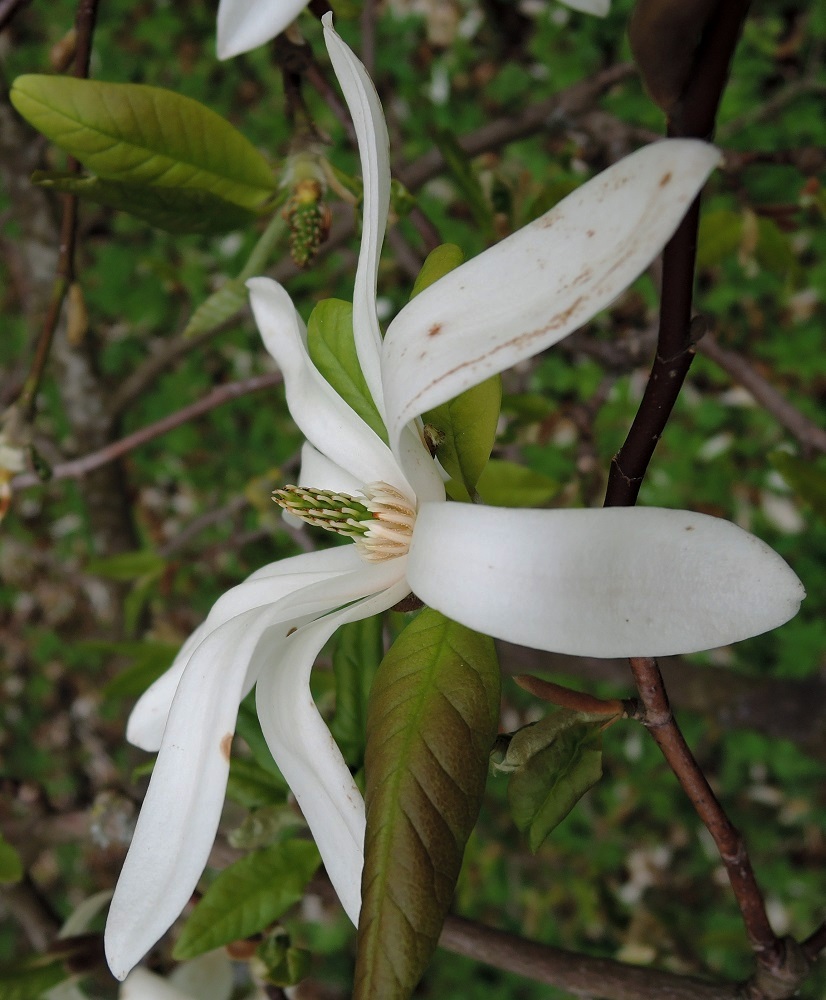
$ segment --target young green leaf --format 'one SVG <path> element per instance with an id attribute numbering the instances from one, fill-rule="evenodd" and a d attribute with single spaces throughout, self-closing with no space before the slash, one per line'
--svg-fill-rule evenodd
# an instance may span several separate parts
<path id="1" fill-rule="evenodd" d="M 356 351 L 353 329 L 352 307 L 350 303 L 336 299 L 327 299 L 318 303 L 309 318 L 307 335 L 308 349 L 311 359 L 324 377 L 348 405 L 386 442 L 387 433 L 363 376 Z"/>
<path id="2" fill-rule="evenodd" d="M 556 481 L 543 474 L 506 460 L 491 459 L 484 468 L 477 484 L 477 490 L 484 502 L 492 506 L 519 507 L 540 507 L 547 503 L 559 492 L 560 486 Z"/>
<path id="3" fill-rule="evenodd" d="M 527 833 L 531 850 L 536 851 L 552 831 L 568 814 L 584 794 L 600 780 L 602 773 L 601 732 L 605 722 L 604 718 L 599 721 L 563 727 L 550 744 L 533 755 L 511 775 L 508 788 L 508 796 L 514 821 L 519 829 Z"/>
<path id="4" fill-rule="evenodd" d="M 498 664 L 492 640 L 449 620 L 432 609 L 425 609 L 410 623 L 383 660 L 375 679 L 369 703 L 366 772 L 367 828 L 354 1000 L 403 1000 L 411 995 L 433 952 L 452 898 L 466 841 L 476 821 L 484 788 L 489 754 L 497 729 L 500 685 Z"/>
<path id="5" fill-rule="evenodd" d="M 383 624 L 382 616 L 378 615 L 345 625 L 338 630 L 337 642 L 333 657 L 333 669 L 336 687 L 336 709 L 330 729 L 350 768 L 359 769 L 363 766 L 366 737 L 367 708 L 370 689 L 383 654 L 382 628 Z"/>
<path id="6" fill-rule="evenodd" d="M 308 841 L 293 840 L 276 844 L 247 856 L 221 872 L 205 894 L 185 926 L 173 952 L 174 957 L 179 960 L 189 959 L 210 950 L 260 932 L 302 898 L 306 886 L 320 864 L 320 858 L 314 844 Z"/>
<path id="7" fill-rule="evenodd" d="M 464 262 L 464 254 L 461 248 L 456 244 L 441 244 L 428 254 L 416 279 L 410 295 L 410 301 L 431 285 Z"/>
<path id="8" fill-rule="evenodd" d="M 15 80 L 9 97 L 18 112 L 37 129 L 100 178 L 124 183 L 203 191 L 249 209 L 258 208 L 272 196 L 278 185 L 266 160 L 245 137 L 219 115 L 197 101 L 164 89 L 136 84 L 119 84 L 61 76 L 25 75 Z"/>
<path id="9" fill-rule="evenodd" d="M 32 182 L 47 189 L 75 194 L 82 198 L 104 206 L 126 212 L 162 230 L 174 233 L 216 234 L 246 227 L 257 215 L 252 211 L 205 191 L 109 181 L 96 177 L 85 177 L 39 171 L 32 175 Z"/>
<path id="10" fill-rule="evenodd" d="M 469 496 L 473 496 L 482 473 L 489 458 L 495 438 L 501 403 L 501 378 L 498 374 L 462 393 L 457 397 L 423 414 L 423 422 L 437 430 L 439 441 L 436 454 L 445 471 L 465 488 Z"/>

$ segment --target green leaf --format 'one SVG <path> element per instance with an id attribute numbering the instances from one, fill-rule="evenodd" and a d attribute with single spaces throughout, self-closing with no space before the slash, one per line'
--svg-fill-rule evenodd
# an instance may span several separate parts
<path id="1" fill-rule="evenodd" d="M 783 477 L 798 497 L 808 503 L 821 520 L 826 521 L 826 468 L 811 461 L 802 459 L 784 452 L 774 452 L 770 457 L 770 461 Z"/>
<path id="2" fill-rule="evenodd" d="M 438 246 L 428 254 L 416 279 L 410 295 L 411 300 L 428 287 L 462 264 L 465 258 L 464 253 L 458 245 L 448 243 Z"/>
<path id="3" fill-rule="evenodd" d="M 41 187 L 62 192 L 74 193 L 80 197 L 104 206 L 126 212 L 162 230 L 173 233 L 215 234 L 243 228 L 256 218 L 256 213 L 208 192 L 184 188 L 177 189 L 155 185 L 143 185 L 105 180 L 99 178 L 37 171 L 32 176 L 32 182 Z"/>
<path id="4" fill-rule="evenodd" d="M 254 809 L 246 816 L 241 825 L 229 833 L 228 841 L 232 847 L 245 851 L 257 850 L 288 839 L 300 831 L 306 829 L 305 821 L 286 800 L 286 792 L 281 791 L 281 802 Z"/>
<path id="5" fill-rule="evenodd" d="M 247 305 L 247 290 L 244 282 L 239 279 L 230 279 L 198 306 L 190 318 L 184 331 L 184 336 L 193 337 L 215 329 L 233 316 Z"/>
<path id="6" fill-rule="evenodd" d="M 146 640 L 135 643 L 118 643 L 100 644 L 121 648 L 109 650 L 118 655 L 132 656 L 134 659 L 131 665 L 117 674 L 103 687 L 102 692 L 105 699 L 132 698 L 140 695 L 159 677 L 168 669 L 178 651 L 179 647 L 172 644 Z M 92 647 L 94 643 L 82 643 L 86 647 Z"/>
<path id="7" fill-rule="evenodd" d="M 703 214 L 699 226 L 697 256 L 697 267 L 701 268 L 717 265 L 727 258 L 737 253 L 740 248 L 743 234 L 743 213 L 726 209 L 721 209 Z"/>
<path id="8" fill-rule="evenodd" d="M 155 575 L 165 570 L 166 562 L 161 556 L 150 550 L 137 550 L 107 557 L 92 559 L 86 565 L 86 573 L 117 581 L 126 582 L 132 581 L 147 575 Z"/>
<path id="9" fill-rule="evenodd" d="M 0 965 L 0 997 L 4 1000 L 41 1000 L 46 992 L 68 978 L 69 974 L 64 968 L 62 962 L 56 962 L 45 957 L 37 957 L 9 965 Z"/>
<path id="10" fill-rule="evenodd" d="M 605 722 L 604 718 L 598 722 L 579 724 L 562 729 L 550 744 L 530 757 L 525 764 L 512 774 L 509 782 L 508 796 L 514 821 L 519 829 L 527 833 L 531 850 L 536 851 L 552 831 L 568 814 L 584 794 L 600 780 L 602 773 L 601 732 Z"/>
<path id="11" fill-rule="evenodd" d="M 21 859 L 16 849 L 0 834 L 0 884 L 9 884 L 17 882 L 21 880 L 23 876 L 23 867 Z"/>
<path id="12" fill-rule="evenodd" d="M 352 307 L 350 303 L 336 299 L 327 299 L 318 303 L 309 318 L 307 336 L 310 357 L 322 375 L 342 398 L 376 433 L 386 443 L 388 439 L 386 430 L 368 388 L 359 364 L 353 332 Z"/>
<path id="13" fill-rule="evenodd" d="M 336 647 L 333 656 L 333 670 L 336 688 L 336 708 L 331 727 L 331 731 L 349 766 L 357 770 L 363 766 L 366 737 L 366 727 L 368 700 L 374 677 L 383 656 L 383 619 L 381 615 L 376 616 L 347 624 L 338 630 Z"/>
<path id="14" fill-rule="evenodd" d="M 478 482 L 488 460 L 495 438 L 501 403 L 501 377 L 497 374 L 462 393 L 457 397 L 423 414 L 424 423 L 436 429 L 440 440 L 437 449 L 437 457 L 447 473 L 464 487 L 471 498 L 474 494 Z"/>
<path id="15" fill-rule="evenodd" d="M 560 490 L 559 483 L 544 474 L 506 460 L 491 459 L 484 468 L 477 484 L 477 491 L 485 503 L 492 506 L 515 507 L 539 507 L 548 503 Z"/>
<path id="16" fill-rule="evenodd" d="M 282 780 L 278 779 L 272 772 L 264 769 L 254 760 L 233 756 L 231 760 L 227 791 L 228 796 L 247 808 L 256 808 L 273 804 L 279 804 L 285 802 L 286 790 Z"/>
<path id="17" fill-rule="evenodd" d="M 241 704 L 236 724 L 236 734 L 245 741 L 256 763 L 286 790 L 288 786 L 272 756 L 260 726 L 255 706 L 255 693 L 251 692 Z"/>
<path id="18" fill-rule="evenodd" d="M 206 892 L 185 926 L 172 954 L 178 960 L 188 959 L 236 940 L 244 939 L 263 930 L 301 899 L 305 889 L 320 863 L 318 852 L 313 842 L 295 840 L 275 845 L 247 856 L 221 872 Z"/>
<path id="19" fill-rule="evenodd" d="M 167 90 L 138 84 L 119 84 L 61 76 L 25 75 L 15 79 L 10 96 L 17 111 L 50 140 L 82 163 L 87 169 L 106 180 L 179 189 L 200 190 L 249 209 L 258 208 L 270 198 L 278 185 L 266 160 L 245 137 L 220 116 L 198 102 Z"/>
<path id="20" fill-rule="evenodd" d="M 374 682 L 369 704 L 366 767 L 366 797 L 367 820 L 362 910 L 359 925 L 354 1000 L 401 1000 L 410 996 L 434 950 L 454 892 L 465 845 L 479 812 L 490 750 L 497 732 L 500 683 L 499 670 L 492 640 L 451 621 L 432 609 L 424 609 L 405 629 L 382 662 Z"/>
<path id="21" fill-rule="evenodd" d="M 309 973 L 312 959 L 311 953 L 305 950 L 291 945 L 289 935 L 280 927 L 276 933 L 266 937 L 256 950 L 256 956 L 265 966 L 265 978 L 272 984 L 283 987 L 295 985 Z"/>

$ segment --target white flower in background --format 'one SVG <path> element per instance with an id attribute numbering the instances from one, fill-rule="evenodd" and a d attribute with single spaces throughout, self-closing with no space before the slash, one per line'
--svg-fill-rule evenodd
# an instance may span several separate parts
<path id="1" fill-rule="evenodd" d="M 160 753 L 110 910 L 106 934 L 107 957 L 114 973 L 121 978 L 171 925 L 188 901 L 206 863 L 220 820 L 238 704 L 255 684 L 262 731 L 312 830 L 332 883 L 353 922 L 358 918 L 365 819 L 361 795 L 309 692 L 310 670 L 322 646 L 340 625 L 386 610 L 410 593 L 472 629 L 540 649 L 596 656 L 664 655 L 719 646 L 774 628 L 795 614 L 804 592 L 792 570 L 762 542 L 726 521 L 682 510 L 519 510 L 446 503 L 442 479 L 418 431 L 417 415 L 556 343 L 604 307 L 634 280 L 668 239 L 719 157 L 714 149 L 693 139 L 664 142 L 639 151 L 587 183 L 544 216 L 444 277 L 405 306 L 382 339 L 376 312 L 376 273 L 387 220 L 390 181 L 387 131 L 378 97 L 361 64 L 325 20 L 325 36 L 331 60 L 356 126 L 364 184 L 363 232 L 354 288 L 353 318 L 358 356 L 370 392 L 387 428 L 389 446 L 333 390 L 308 357 L 305 329 L 285 289 L 266 277 L 250 280 L 251 303 L 265 344 L 283 372 L 289 412 L 305 436 L 300 484 L 279 492 L 283 505 L 358 542 L 303 554 L 265 566 L 220 598 L 168 670 L 141 698 L 128 721 L 129 741 Z"/>
<path id="2" fill-rule="evenodd" d="M 230 1000 L 234 990 L 232 964 L 224 950 L 220 949 L 205 954 L 175 967 L 168 977 L 162 977 L 142 967 L 135 968 L 126 978 L 119 991 L 119 1000 Z M 265 995 L 262 991 L 255 995 L 264 1000 Z"/>
<path id="3" fill-rule="evenodd" d="M 217 17 L 217 54 L 220 59 L 227 59 L 261 46 L 285 30 L 289 25 L 307 5 L 308 0 L 220 0 Z M 604 17 L 610 9 L 610 0 L 559 0 L 572 9 Z"/>

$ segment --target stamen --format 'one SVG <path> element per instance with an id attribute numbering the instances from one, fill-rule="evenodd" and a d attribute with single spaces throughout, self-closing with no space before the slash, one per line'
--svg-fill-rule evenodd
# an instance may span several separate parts
<path id="1" fill-rule="evenodd" d="M 273 500 L 286 510 L 312 525 L 324 528 L 353 539 L 362 557 L 369 561 L 379 561 L 404 555 L 408 550 L 415 520 L 415 510 L 406 496 L 387 482 L 376 482 L 364 487 L 364 495 L 356 497 L 347 494 L 290 485 L 273 493 Z"/>

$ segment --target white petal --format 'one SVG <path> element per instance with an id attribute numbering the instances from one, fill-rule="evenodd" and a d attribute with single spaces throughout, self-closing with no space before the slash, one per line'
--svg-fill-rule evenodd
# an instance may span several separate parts
<path id="1" fill-rule="evenodd" d="M 135 705 L 127 725 L 127 738 L 131 744 L 154 753 L 160 747 L 169 711 L 182 674 L 194 652 L 209 635 L 232 618 L 254 608 L 273 603 L 306 586 L 358 569 L 363 563 L 354 546 L 341 546 L 300 555 L 273 563 L 259 569 L 243 582 L 224 594 L 213 606 L 207 618 L 185 642 L 169 669 L 148 688 Z M 241 696 L 247 693 L 253 680 L 247 679 Z"/>
<path id="2" fill-rule="evenodd" d="M 288 294 L 277 282 L 267 278 L 254 278 L 247 282 L 252 308 L 265 345 L 283 372 L 288 406 L 293 420 L 315 448 L 341 466 L 362 483 L 385 481 L 414 496 L 389 448 L 335 391 L 316 369 L 306 349 L 303 326 Z"/>
<path id="3" fill-rule="evenodd" d="M 160 751 L 110 909 L 105 936 L 107 960 L 115 976 L 122 979 L 171 925 L 188 902 L 206 863 L 220 819 L 229 767 L 229 751 L 240 701 L 249 677 L 254 680 L 259 670 L 277 654 L 292 627 L 304 625 L 310 616 L 358 600 L 384 587 L 389 576 L 403 574 L 405 560 L 399 559 L 395 571 L 387 571 L 388 564 L 368 564 L 361 560 L 357 569 L 305 587 L 272 604 L 243 612 L 213 631 L 194 652 L 181 677 L 171 707 Z"/>
<path id="4" fill-rule="evenodd" d="M 360 891 L 365 823 L 363 800 L 337 745 L 315 706 L 309 687 L 310 670 L 323 644 L 340 624 L 365 618 L 391 607 L 410 591 L 402 578 L 389 585 L 384 592 L 304 626 L 285 641 L 283 654 L 271 668 L 263 670 L 256 691 L 259 719 L 272 754 L 295 795 L 313 834 L 330 879 L 350 919 L 357 926 L 361 898 Z M 391 560 L 382 564 L 389 580 L 404 560 Z"/>
<path id="5" fill-rule="evenodd" d="M 735 642 L 780 626 L 795 614 L 804 595 L 800 581 L 780 556 L 758 539 L 725 520 L 687 511 L 644 508 L 593 510 L 519 510 L 455 504 L 429 504 L 420 509 L 408 558 L 408 582 L 416 595 L 446 615 L 486 634 L 538 649 L 599 657 L 668 655 L 702 650 Z"/>
<path id="6" fill-rule="evenodd" d="M 610 0 L 558 0 L 562 3 L 572 9 L 604 18 L 610 12 Z"/>
<path id="7" fill-rule="evenodd" d="M 364 484 L 349 472 L 320 452 L 306 441 L 301 448 L 301 466 L 297 485 L 357 495 L 362 493 Z"/>
<path id="8" fill-rule="evenodd" d="M 217 18 L 217 54 L 220 59 L 227 59 L 262 45 L 283 31 L 306 5 L 309 0 L 220 0 Z"/>
<path id="9" fill-rule="evenodd" d="M 362 235 L 353 295 L 353 317 L 356 348 L 363 374 L 380 414 L 384 413 L 383 393 L 380 366 L 381 336 L 376 309 L 376 287 L 379 259 L 386 228 L 390 197 L 390 175 L 389 138 L 381 104 L 374 86 L 363 65 L 332 28 L 332 13 L 327 13 L 322 19 L 325 40 L 330 58 L 354 124 L 358 143 L 363 182 L 363 208 Z"/>
<path id="10" fill-rule="evenodd" d="M 556 343 L 606 306 L 641 273 L 670 237 L 721 154 L 711 146 L 696 140 L 669 140 L 638 150 L 576 190 L 548 213 L 444 277 L 408 303 L 390 325 L 384 343 L 382 367 L 388 428 L 391 446 L 411 418 Z"/>

